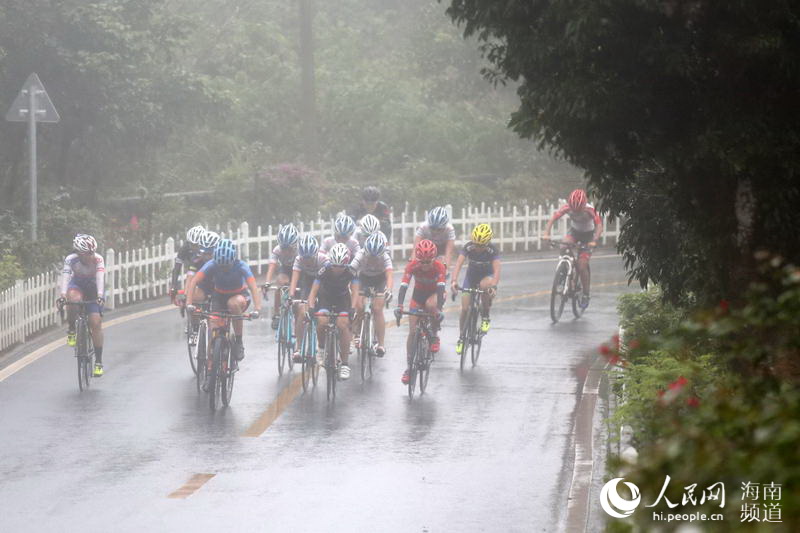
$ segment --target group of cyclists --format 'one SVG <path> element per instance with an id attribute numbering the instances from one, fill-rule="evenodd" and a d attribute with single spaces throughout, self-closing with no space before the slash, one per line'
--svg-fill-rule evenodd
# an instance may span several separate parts
<path id="1" fill-rule="evenodd" d="M 376 337 L 375 356 L 385 356 L 385 305 L 391 301 L 393 290 L 393 264 L 390 251 L 391 212 L 376 187 L 366 187 L 362 194 L 362 205 L 350 215 L 343 213 L 335 218 L 332 235 L 319 242 L 311 233 L 301 234 L 292 223 L 281 226 L 268 262 L 265 287 L 288 287 L 288 293 L 299 302 L 295 304 L 295 339 L 303 339 L 303 329 L 316 322 L 320 350 L 324 344 L 324 334 L 330 316 L 335 316 L 340 335 L 341 364 L 338 379 L 347 380 L 350 375 L 349 359 L 352 331 L 356 331 L 364 308 L 363 291 L 371 288 Z M 181 272 L 185 273 L 184 304 L 194 331 L 199 322 L 195 312 L 199 303 L 209 301 L 211 310 L 241 315 L 252 305 L 251 318 L 259 318 L 262 308 L 262 294 L 248 264 L 239 258 L 236 243 L 200 226 L 188 230 L 185 242 L 178 252 L 172 273 L 170 294 L 174 303 L 178 303 Z M 441 345 L 437 334 L 441 327 L 447 280 L 450 276 L 456 236 L 447 208 L 439 206 L 430 210 L 424 222 L 416 229 L 412 252 L 403 272 L 394 312 L 398 320 L 403 313 L 408 288 L 414 280 L 409 306 L 409 326 L 407 360 L 411 353 L 412 334 L 416 326 L 415 311 L 433 315 L 430 352 L 437 353 Z M 95 378 L 103 375 L 102 353 L 103 340 L 101 320 L 105 268 L 94 237 L 79 233 L 73 240 L 74 253 L 66 257 L 62 274 L 60 303 L 90 300 L 94 302 L 87 310 L 96 355 Z M 500 281 L 501 265 L 499 248 L 492 243 L 493 231 L 489 224 L 481 223 L 473 229 L 469 240 L 459 250 L 453 267 L 450 287 L 454 295 L 459 288 L 485 290 L 481 311 L 481 333 L 487 333 L 490 327 L 490 309 Z M 579 255 L 578 268 L 584 290 L 580 305 L 585 308 L 589 301 L 588 261 L 602 231 L 601 220 L 581 188 L 569 194 L 568 202 L 550 218 L 542 238 L 549 239 L 554 222 L 567 214 L 571 223 L 563 244 L 582 244 Z M 464 349 L 465 323 L 470 298 L 466 292 L 462 297 L 456 353 L 460 355 Z M 242 320 L 234 320 L 233 352 L 237 360 L 245 358 Z M 75 312 L 72 306 L 69 310 L 67 344 L 75 345 Z M 277 330 L 280 300 L 276 297 L 272 312 L 271 327 Z M 292 357 L 297 361 L 301 358 L 297 344 Z M 408 382 L 409 372 L 407 368 L 402 377 L 404 385 Z M 211 328 L 222 327 L 212 319 Z M 466 267 L 460 287 L 457 281 Z"/>

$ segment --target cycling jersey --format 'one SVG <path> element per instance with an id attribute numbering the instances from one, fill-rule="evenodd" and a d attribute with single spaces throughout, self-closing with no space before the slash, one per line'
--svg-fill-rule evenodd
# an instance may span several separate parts
<path id="1" fill-rule="evenodd" d="M 388 270 L 393 270 L 393 265 L 389 252 L 385 251 L 380 256 L 375 256 L 366 253 L 365 249 L 361 249 L 352 260 L 350 264 L 351 268 L 360 275 L 374 276 L 383 274 Z"/>
<path id="2" fill-rule="evenodd" d="M 290 275 L 296 258 L 298 257 L 296 246 L 283 247 L 277 244 L 273 249 L 267 264 L 276 264 L 279 272 Z"/>
<path id="3" fill-rule="evenodd" d="M 459 254 L 463 256 L 469 261 L 468 268 L 478 268 L 491 271 L 493 261 L 500 258 L 500 252 L 491 242 L 481 249 L 474 242 L 470 241 L 463 246 Z"/>
<path id="4" fill-rule="evenodd" d="M 455 231 L 453 225 L 449 223 L 444 228 L 431 228 L 427 222 L 425 222 L 416 229 L 416 235 L 424 239 L 431 240 L 437 247 L 437 251 L 438 255 L 442 255 L 445 253 L 447 241 L 455 241 Z"/>
<path id="5" fill-rule="evenodd" d="M 213 284 L 214 292 L 221 294 L 233 295 L 243 293 L 247 291 L 247 282 L 251 280 L 255 282 L 255 278 L 250 268 L 244 261 L 240 260 L 236 261 L 229 269 L 224 269 L 212 259 L 206 263 L 196 275 L 196 279 L 197 283 L 201 283 L 204 278 L 209 278 Z"/>
<path id="6" fill-rule="evenodd" d="M 69 287 L 78 288 L 82 290 L 90 284 L 96 289 L 96 294 L 102 296 L 104 293 L 104 280 L 105 270 L 103 257 L 100 254 L 94 253 L 88 265 L 80 261 L 80 256 L 76 253 L 72 253 L 65 258 L 61 280 L 61 295 L 66 294 Z"/>
<path id="7" fill-rule="evenodd" d="M 355 278 L 355 272 L 349 267 L 345 267 L 342 272 L 336 273 L 332 270 L 333 266 L 330 262 L 326 262 L 317 274 L 314 285 L 319 285 L 316 307 L 317 312 L 327 309 L 342 312 L 349 311 L 351 302 L 350 283 L 359 283 Z"/>
<path id="8" fill-rule="evenodd" d="M 293 271 L 297 271 L 315 277 L 327 260 L 327 256 L 323 252 L 318 252 L 316 256 L 305 257 L 297 256 L 296 257 L 293 264 Z"/>
<path id="9" fill-rule="evenodd" d="M 352 261 L 356 254 L 361 248 L 357 240 L 353 237 L 349 237 L 347 241 L 343 244 L 346 244 L 350 253 L 350 260 Z M 322 241 L 321 251 L 327 255 L 335 244 L 339 243 L 341 241 L 337 241 L 335 237 L 328 237 Z"/>
<path id="10" fill-rule="evenodd" d="M 186 273 L 199 271 L 210 258 L 212 255 L 202 249 L 197 248 L 190 243 L 185 242 L 179 250 L 176 257 L 172 275 L 172 287 L 178 289 L 178 280 L 181 270 L 184 265 Z"/>
<path id="11" fill-rule="evenodd" d="M 401 282 L 401 287 L 408 287 L 412 277 L 415 279 L 415 290 L 428 291 L 432 292 L 436 291 L 438 287 L 444 287 L 446 278 L 446 269 L 443 263 L 437 260 L 427 264 L 421 262 L 415 259 L 409 262 L 406 266 Z"/>
<path id="12" fill-rule="evenodd" d="M 566 215 L 569 217 L 569 228 L 579 232 L 591 232 L 602 226 L 602 220 L 591 204 L 587 203 L 583 209 L 578 211 L 573 211 L 567 203 L 554 213 L 551 220 L 555 221 Z"/>
<path id="13" fill-rule="evenodd" d="M 391 241 L 392 232 L 391 229 L 391 208 L 385 203 L 379 200 L 375 208 L 372 212 L 369 211 L 362 205 L 357 208 L 350 214 L 354 220 L 359 220 L 368 214 L 371 214 L 379 220 L 381 230 L 387 238 L 388 241 Z"/>

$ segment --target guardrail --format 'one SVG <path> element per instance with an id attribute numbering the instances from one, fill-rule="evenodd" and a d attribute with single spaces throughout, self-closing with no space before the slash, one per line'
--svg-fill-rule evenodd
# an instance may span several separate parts
<path id="1" fill-rule="evenodd" d="M 112 247 L 105 252 L 106 273 L 106 307 L 110 309 L 167 294 L 177 243 L 172 236 L 160 243 L 152 246 L 116 253 Z M 55 302 L 58 297 L 59 272 L 48 272 L 24 280 L 20 280 L 12 287 L 0 293 L 0 352 L 26 340 L 32 335 L 59 322 Z M 489 206 L 482 204 L 463 208 L 460 213 L 451 213 L 451 221 L 456 230 L 456 244 L 460 245 L 469 237 L 473 226 L 484 222 L 492 225 L 494 232 L 493 242 L 503 251 L 525 251 L 542 249 L 541 236 L 547 221 L 556 209 L 555 205 L 519 208 L 515 206 Z M 223 235 L 234 240 L 239 247 L 240 257 L 261 273 L 265 270 L 271 250 L 276 244 L 277 228 L 272 226 L 251 228 L 245 221 L 235 228 L 229 225 Z M 426 213 L 408 210 L 393 218 L 391 239 L 393 259 L 409 257 L 413 245 L 415 229 L 425 219 Z M 313 233 L 319 240 L 331 234 L 334 217 L 324 219 L 319 215 L 317 220 L 298 224 L 299 231 Z M 620 229 L 619 220 L 609 220 L 603 217 L 604 229 L 601 243 L 606 244 L 609 239 L 617 240 Z M 566 219 L 562 218 L 554 227 L 552 233 L 554 238 L 563 237 L 567 231 Z"/>

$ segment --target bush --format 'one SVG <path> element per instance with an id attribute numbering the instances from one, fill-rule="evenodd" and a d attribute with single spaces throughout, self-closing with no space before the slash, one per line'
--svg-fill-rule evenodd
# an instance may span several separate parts
<path id="1" fill-rule="evenodd" d="M 0 259 L 0 291 L 12 286 L 16 280 L 23 278 L 24 273 L 17 259 L 14 255 L 4 253 Z"/>
<path id="2" fill-rule="evenodd" d="M 770 524 L 770 531 L 796 531 L 800 525 L 800 464 L 797 460 L 800 440 L 800 269 L 772 257 L 763 267 L 763 280 L 750 286 L 741 306 L 734 308 L 725 300 L 713 309 L 696 310 L 681 321 L 681 311 L 663 305 L 645 306 L 653 295 L 623 298 L 623 324 L 629 324 L 621 353 L 613 344 L 601 350 L 624 367 L 627 402 L 617 413 L 623 421 L 632 424 L 638 441 L 639 461 L 633 466 L 612 460 L 611 468 L 627 468 L 625 478 L 638 486 L 647 505 L 655 501 L 668 474 L 673 479 L 666 495 L 671 501 L 680 503 L 685 487 L 697 482 L 696 496 L 713 483 L 724 482 L 727 492 L 725 509 L 714 502 L 689 507 L 690 512 L 724 513 L 727 530 L 756 530 L 758 523 L 741 523 L 741 485 L 746 482 L 781 485 L 782 524 Z M 635 512 L 632 519 L 645 531 L 656 527 L 650 512 Z M 613 527 L 619 531 L 625 527 L 615 520 Z M 654 511 L 669 510 L 663 505 Z"/>

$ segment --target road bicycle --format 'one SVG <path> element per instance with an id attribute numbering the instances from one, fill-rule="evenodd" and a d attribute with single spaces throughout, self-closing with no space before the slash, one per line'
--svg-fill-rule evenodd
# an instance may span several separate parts
<path id="1" fill-rule="evenodd" d="M 185 312 L 185 295 L 183 289 L 177 292 L 178 304 L 180 307 L 182 315 L 186 318 L 186 324 L 185 329 L 187 348 L 191 368 L 196 378 L 198 391 L 205 378 L 205 369 L 203 365 L 206 358 L 206 349 L 208 345 L 208 321 L 197 314 L 194 314 L 194 320 L 197 320 L 197 324 L 193 325 L 193 313 L 189 313 Z M 210 297 L 206 297 L 205 301 L 194 305 L 196 305 L 199 311 L 207 311 L 210 306 Z"/>
<path id="2" fill-rule="evenodd" d="M 576 251 L 581 252 L 589 249 L 585 244 L 570 243 L 563 241 L 551 241 L 551 246 L 563 248 L 557 264 L 550 299 L 550 311 L 552 322 L 557 324 L 562 314 L 567 300 L 571 300 L 572 310 L 575 318 L 580 318 L 586 310 L 580 306 L 580 300 L 583 293 L 583 287 L 577 270 Z"/>
<path id="3" fill-rule="evenodd" d="M 385 298 L 384 293 L 376 294 L 373 287 L 371 287 L 361 292 L 364 303 L 364 307 L 361 319 L 360 330 L 358 333 L 359 345 L 358 349 L 360 364 L 360 370 L 362 382 L 372 377 L 374 359 L 377 355 L 375 350 L 377 346 L 375 326 L 372 315 L 372 304 L 374 298 Z"/>
<path id="4" fill-rule="evenodd" d="M 319 371 L 319 367 L 317 359 L 317 343 L 316 320 L 307 313 L 306 316 L 305 331 L 302 338 L 300 347 L 301 361 L 301 376 L 304 393 L 306 392 L 310 384 L 313 383 L 313 388 L 317 386 Z M 301 300 L 297 303 L 307 303 L 305 300 Z"/>
<path id="5" fill-rule="evenodd" d="M 337 324 L 337 320 L 340 315 L 336 312 L 327 312 L 328 322 L 323 330 L 324 342 L 324 355 L 323 366 L 326 372 L 327 396 L 328 401 L 335 400 L 337 382 L 339 378 L 339 371 L 341 367 L 340 346 L 340 333 Z"/>
<path id="6" fill-rule="evenodd" d="M 412 351 L 409 357 L 408 370 L 409 375 L 408 388 L 409 399 L 413 399 L 417 383 L 419 384 L 420 395 L 424 394 L 427 387 L 431 364 L 434 358 L 430 346 L 431 339 L 434 337 L 430 324 L 430 322 L 438 317 L 431 313 L 412 311 L 401 311 L 396 319 L 399 327 L 401 315 L 414 316 L 418 318 L 415 330 L 412 335 Z"/>
<path id="7" fill-rule="evenodd" d="M 229 406 L 234 386 L 235 375 L 238 370 L 238 363 L 233 352 L 231 337 L 232 321 L 237 319 L 252 320 L 249 313 L 241 314 L 233 314 L 225 312 L 209 311 L 201 311 L 199 316 L 211 320 L 223 320 L 223 326 L 214 328 L 211 335 L 211 357 L 206 359 L 206 384 L 204 388 L 209 394 L 209 406 L 211 410 L 216 410 L 220 398 L 224 406 Z"/>
<path id="8" fill-rule="evenodd" d="M 95 361 L 95 351 L 92 338 L 89 329 L 87 307 L 90 304 L 96 304 L 96 301 L 85 301 L 71 302 L 67 301 L 58 303 L 58 310 L 63 323 L 64 317 L 64 308 L 67 306 L 74 306 L 78 307 L 79 311 L 75 321 L 75 327 L 76 343 L 74 348 L 77 365 L 77 370 L 79 389 L 81 391 L 89 388 Z"/>
<path id="9" fill-rule="evenodd" d="M 454 301 L 458 291 L 469 294 L 469 307 L 466 321 L 464 324 L 464 330 L 460 332 L 461 337 L 463 344 L 460 360 L 460 369 L 463 371 L 467 352 L 469 349 L 472 365 L 476 366 L 481 352 L 482 340 L 486 333 L 483 332 L 480 327 L 480 321 L 483 304 L 482 300 L 487 291 L 477 288 L 464 288 L 456 285 L 456 292 L 453 292 L 452 297 Z"/>

